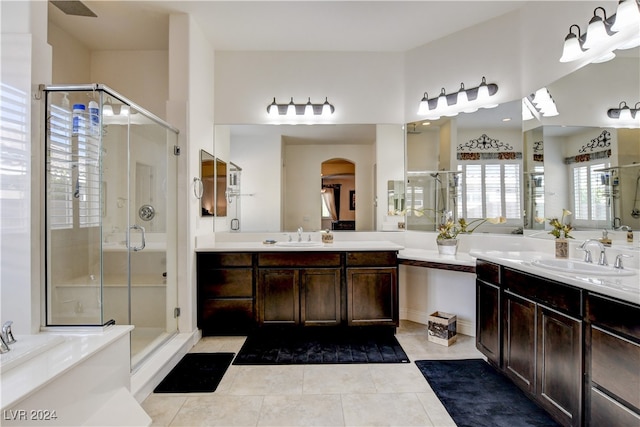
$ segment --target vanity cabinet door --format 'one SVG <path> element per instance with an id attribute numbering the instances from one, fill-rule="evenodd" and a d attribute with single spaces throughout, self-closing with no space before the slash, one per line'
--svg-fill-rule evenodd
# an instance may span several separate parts
<path id="1" fill-rule="evenodd" d="M 498 367 L 502 366 L 501 335 L 501 293 L 499 287 L 481 280 L 476 280 L 477 302 L 476 337 L 476 348 L 485 355 L 491 363 Z"/>
<path id="2" fill-rule="evenodd" d="M 629 425 L 640 426 L 640 306 L 603 296 L 590 293 L 587 298 L 587 314 L 588 326 L 586 330 L 587 340 L 590 344 L 585 361 L 588 381 L 587 408 L 588 417 L 585 424 L 589 426 Z"/>
<path id="3" fill-rule="evenodd" d="M 316 325 L 323 326 L 339 325 L 341 322 L 341 270 L 337 268 L 329 269 L 308 269 L 300 270 L 300 309 L 301 323 L 306 326 Z"/>
<path id="4" fill-rule="evenodd" d="M 537 311 L 537 358 L 536 393 L 539 403 L 550 413 L 565 426 L 580 426 L 582 409 L 582 322 L 538 304 Z"/>
<path id="5" fill-rule="evenodd" d="M 259 269 L 258 294 L 258 323 L 262 325 L 296 325 L 300 323 L 299 300 L 299 289 L 298 282 L 299 270 L 295 269 Z"/>
<path id="6" fill-rule="evenodd" d="M 397 268 L 377 267 L 365 268 L 346 268 L 347 286 L 347 321 L 349 326 L 372 325 L 381 325 L 398 326 L 399 322 L 398 307 Z"/>
<path id="7" fill-rule="evenodd" d="M 535 360 L 536 318 L 536 303 L 519 297 L 509 292 L 505 292 L 504 297 L 505 302 L 503 331 L 504 337 L 504 372 L 512 379 L 514 383 L 527 392 L 533 394 L 535 393 Z"/>

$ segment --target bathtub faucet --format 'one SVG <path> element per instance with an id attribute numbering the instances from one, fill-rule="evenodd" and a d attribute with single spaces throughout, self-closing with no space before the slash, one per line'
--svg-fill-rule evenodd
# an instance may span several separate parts
<path id="1" fill-rule="evenodd" d="M 16 340 L 13 335 L 12 332 L 11 328 L 13 323 L 14 322 L 10 320 L 6 322 L 5 322 L 2 327 L 2 336 L 6 344 L 12 344 L 16 342 Z"/>
<path id="2" fill-rule="evenodd" d="M 8 320 L 3 326 L 0 335 L 0 354 L 9 352 L 11 350 L 8 344 L 17 342 L 16 341 L 11 331 L 11 326 L 13 322 Z"/>

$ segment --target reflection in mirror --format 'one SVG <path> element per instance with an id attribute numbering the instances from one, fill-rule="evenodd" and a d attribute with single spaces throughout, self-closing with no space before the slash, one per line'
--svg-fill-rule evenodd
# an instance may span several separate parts
<path id="1" fill-rule="evenodd" d="M 218 217 L 227 217 L 227 163 L 217 158 L 215 159 L 215 197 L 216 203 L 214 215 Z"/>
<path id="2" fill-rule="evenodd" d="M 572 224 L 578 229 L 615 229 L 626 226 L 636 230 L 640 230 L 640 216 L 638 178 L 640 171 L 640 131 L 637 124 L 623 123 L 607 115 L 608 108 L 616 107 L 622 101 L 632 104 L 638 101 L 633 97 L 640 93 L 640 63 L 638 59 L 640 48 L 617 51 L 615 60 L 598 64 L 590 64 L 546 86 L 557 105 L 559 116 L 540 118 L 543 128 L 544 162 L 544 210 L 539 210 L 539 216 L 548 218 L 560 215 L 563 208 L 572 211 Z"/>
<path id="3" fill-rule="evenodd" d="M 388 210 L 390 215 L 397 215 L 405 211 L 405 191 L 404 182 L 399 180 L 390 180 L 387 187 L 388 191 Z"/>
<path id="4" fill-rule="evenodd" d="M 242 197 L 242 210 L 240 220 L 241 232 L 295 232 L 300 226 L 306 231 L 315 231 L 332 227 L 329 215 L 323 221 L 323 202 L 319 194 L 322 187 L 322 162 L 333 159 L 344 159 L 355 165 L 354 184 L 352 189 L 357 200 L 354 210 L 350 210 L 349 189 L 343 186 L 341 192 L 340 221 L 355 221 L 356 231 L 371 231 L 375 230 L 374 213 L 374 168 L 377 167 L 378 177 L 386 182 L 390 174 L 387 170 L 400 171 L 395 179 L 403 177 L 403 150 L 398 154 L 398 166 L 386 157 L 376 166 L 376 154 L 380 144 L 390 145 L 396 152 L 402 146 L 403 136 L 400 125 L 378 125 L 372 124 L 344 125 L 217 125 L 216 129 L 223 127 L 229 128 L 229 161 L 242 166 L 242 191 L 251 197 Z M 396 140 L 379 136 L 377 131 L 382 126 L 392 126 L 397 132 Z M 386 205 L 381 203 L 380 208 L 384 212 Z"/>
<path id="5" fill-rule="evenodd" d="M 454 218 L 473 219 L 502 216 L 508 220 L 504 225 L 481 225 L 477 232 L 506 233 L 521 233 L 523 222 L 523 189 L 522 170 L 523 146 L 521 101 L 512 101 L 491 109 L 481 109 L 476 112 L 432 121 L 422 121 L 408 124 L 406 140 L 407 160 L 407 205 L 406 212 L 407 230 L 435 231 L 442 217 L 450 212 Z"/>
<path id="6" fill-rule="evenodd" d="M 544 218 L 544 152 L 543 129 L 540 125 L 534 128 L 523 131 L 524 141 L 524 148 L 523 161 L 524 169 L 523 180 L 524 186 L 524 223 L 523 225 L 525 229 L 541 230 L 545 227 L 544 222 L 536 221 L 536 218 Z"/>
<path id="7" fill-rule="evenodd" d="M 200 177 L 203 188 L 201 200 L 201 216 L 210 216 L 214 215 L 215 186 L 214 173 L 214 157 L 209 153 L 201 149 L 200 154 Z"/>
<path id="8" fill-rule="evenodd" d="M 640 229 L 640 208 L 638 198 L 638 182 L 640 175 L 640 129 L 623 129 L 605 128 L 544 126 L 545 154 L 544 162 L 546 182 L 564 183 L 561 185 L 547 186 L 546 194 L 547 216 L 551 216 L 565 208 L 573 212 L 572 225 L 578 229 L 615 229 L 625 226 L 635 230 Z"/>
<path id="9" fill-rule="evenodd" d="M 241 201 L 241 197 L 246 195 L 241 193 L 241 180 L 242 168 L 230 161 L 229 170 L 229 178 L 227 194 L 229 209 L 229 213 L 232 218 L 230 221 L 230 230 L 236 232 L 240 232 Z"/>
<path id="10" fill-rule="evenodd" d="M 344 159 L 334 158 L 321 163 L 321 171 L 322 229 L 329 230 L 350 230 L 352 231 L 356 229 L 355 212 L 355 176 L 356 166 L 354 163 Z"/>

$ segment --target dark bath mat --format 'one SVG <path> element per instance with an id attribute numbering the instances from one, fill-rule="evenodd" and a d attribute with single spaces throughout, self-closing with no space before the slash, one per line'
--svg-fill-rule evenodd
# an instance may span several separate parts
<path id="1" fill-rule="evenodd" d="M 479 359 L 463 360 L 419 360 L 415 362 L 437 396 L 443 404 L 458 427 L 529 427 L 554 427 L 559 426 L 548 414 L 525 395 L 518 387 L 483 360 Z"/>
<path id="2" fill-rule="evenodd" d="M 187 353 L 169 373 L 154 390 L 155 393 L 182 393 L 205 392 L 214 392 L 234 357 L 234 353 Z"/>
<path id="3" fill-rule="evenodd" d="M 233 363 L 235 365 L 276 365 L 299 364 L 338 364 L 361 363 L 408 363 L 409 359 L 395 337 L 392 329 L 386 328 L 328 328 L 275 329 L 263 328 L 249 335 Z"/>

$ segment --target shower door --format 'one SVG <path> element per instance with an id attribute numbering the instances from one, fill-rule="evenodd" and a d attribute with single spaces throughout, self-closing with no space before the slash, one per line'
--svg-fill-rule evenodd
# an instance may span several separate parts
<path id="1" fill-rule="evenodd" d="M 114 211 L 105 216 L 110 223 L 115 240 L 124 239 L 123 251 L 105 251 L 103 255 L 105 284 L 104 309 L 106 318 L 114 318 L 117 323 L 131 324 L 135 327 L 131 334 L 132 367 L 134 367 L 177 330 L 177 320 L 173 314 L 177 305 L 176 274 L 176 158 L 173 153 L 177 135 L 149 118 L 131 106 L 128 115 L 107 126 L 104 141 L 106 151 L 104 167 L 110 182 L 117 183 L 113 190 L 117 194 L 109 195 L 113 189 L 107 189 L 107 197 L 114 203 L 107 203 Z M 126 272 L 127 278 L 121 277 L 119 272 Z M 111 285 L 116 289 L 108 293 Z"/>

